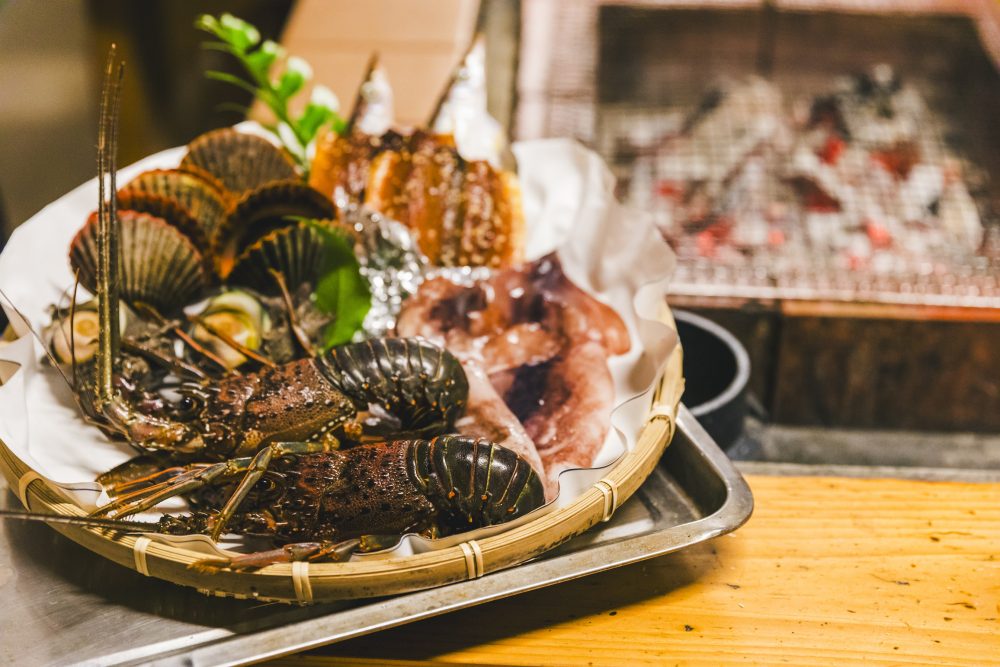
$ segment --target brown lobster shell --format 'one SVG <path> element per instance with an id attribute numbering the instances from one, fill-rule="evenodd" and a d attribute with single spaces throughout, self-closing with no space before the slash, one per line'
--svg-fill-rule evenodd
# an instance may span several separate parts
<path id="1" fill-rule="evenodd" d="M 248 193 L 235 204 L 216 235 L 215 252 L 218 274 L 224 278 L 232 271 L 236 259 L 257 240 L 275 230 L 297 225 L 295 218 L 328 219 L 335 217 L 333 203 L 316 190 L 298 180 L 271 181 Z"/>
<path id="2" fill-rule="evenodd" d="M 204 170 L 219 179 L 237 198 L 271 181 L 297 178 L 297 172 L 294 163 L 288 154 L 265 139 L 256 135 L 239 132 L 231 128 L 223 128 L 205 133 L 188 144 L 188 151 L 181 163 L 181 169 L 194 167 Z"/>
<path id="3" fill-rule="evenodd" d="M 120 226 L 121 270 L 121 298 L 129 304 L 144 303 L 152 306 L 162 313 L 174 312 L 199 297 L 211 285 L 211 275 L 206 266 L 205 259 L 192 242 L 179 230 L 164 220 L 146 213 L 129 210 L 119 210 L 118 215 Z M 92 292 L 96 292 L 98 252 L 98 217 L 95 212 L 72 240 L 70 248 L 70 265 L 79 275 L 80 283 Z"/>

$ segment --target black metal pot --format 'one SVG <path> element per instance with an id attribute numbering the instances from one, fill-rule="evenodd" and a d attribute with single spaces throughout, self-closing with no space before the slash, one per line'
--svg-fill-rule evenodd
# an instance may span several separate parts
<path id="1" fill-rule="evenodd" d="M 749 356 L 740 342 L 727 330 L 705 318 L 686 311 L 673 310 L 683 351 L 683 371 L 685 379 L 684 403 L 707 431 L 724 450 L 735 443 L 742 433 L 746 411 L 746 393 L 750 372 Z"/>

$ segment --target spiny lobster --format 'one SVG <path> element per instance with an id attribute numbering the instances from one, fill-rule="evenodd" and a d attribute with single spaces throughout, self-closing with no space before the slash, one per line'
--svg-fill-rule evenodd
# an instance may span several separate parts
<path id="1" fill-rule="evenodd" d="M 96 290 L 99 320 L 99 333 L 94 376 L 81 382 L 80 404 L 88 418 L 107 432 L 122 436 L 141 451 L 154 453 L 157 466 L 167 462 L 217 461 L 251 455 L 277 441 L 321 441 L 326 449 L 338 446 L 335 433 L 357 439 L 362 431 L 356 415 L 375 404 L 398 422 L 397 432 L 424 438 L 447 431 L 463 412 L 469 386 L 460 364 L 449 352 L 427 341 L 415 339 L 378 339 L 337 347 L 319 356 L 266 367 L 255 373 L 233 374 L 211 382 L 184 381 L 175 387 L 176 395 L 167 399 L 145 360 L 133 357 L 123 364 L 117 310 L 119 290 L 120 246 L 115 197 L 105 197 L 105 182 L 115 192 L 117 124 L 122 75 L 120 64 L 115 77 L 113 50 L 105 73 L 98 146 L 99 185 Z"/>
<path id="2" fill-rule="evenodd" d="M 342 557 L 353 550 L 382 547 L 385 536 L 413 532 L 441 535 L 504 522 L 527 513 L 545 503 L 543 487 L 537 472 L 517 454 L 485 440 L 439 433 L 450 430 L 465 408 L 469 386 L 460 362 L 446 350 L 423 339 L 379 339 L 341 346 L 319 356 L 220 379 L 215 384 L 187 381 L 174 385 L 175 398 L 165 397 L 142 358 L 121 359 L 122 341 L 118 326 L 119 236 L 115 197 L 105 197 L 105 183 L 115 192 L 115 159 L 122 67 L 115 72 L 113 49 L 105 73 L 98 146 L 99 184 L 96 290 L 100 331 L 93 377 L 81 385 L 80 401 L 87 418 L 106 431 L 123 436 L 141 451 L 156 454 L 152 475 L 118 482 L 112 474 L 101 476 L 114 500 L 85 518 L 10 512 L 0 514 L 41 520 L 166 533 L 208 533 L 214 540 L 229 529 L 242 534 L 270 536 L 282 547 L 274 551 L 203 563 L 204 567 L 254 568 L 280 561 Z M 357 414 L 375 405 L 398 421 L 397 433 L 434 438 L 362 444 L 339 451 L 338 433 L 355 440 L 363 433 Z M 196 510 L 184 516 L 165 516 L 156 524 L 123 520 L 175 496 L 195 494 Z"/>
<path id="3" fill-rule="evenodd" d="M 158 532 L 168 534 L 210 533 L 215 539 L 224 531 L 271 538 L 280 545 L 277 549 L 196 563 L 201 568 L 253 569 L 277 562 L 300 560 L 341 560 L 357 549 L 365 551 L 385 547 L 403 533 L 415 532 L 438 536 L 506 522 L 526 514 L 544 504 L 543 484 L 535 471 L 519 455 L 483 439 L 446 435 L 437 438 L 362 445 L 342 451 L 315 451 L 310 443 L 273 443 L 254 456 L 211 464 L 196 464 L 168 469 L 147 478 L 119 485 L 117 499 L 88 518 L 0 510 L 0 516 L 110 528 L 132 532 Z M 186 515 L 165 515 L 156 523 L 122 520 L 174 496 L 205 490 L 219 491 L 229 498 L 222 509 L 198 510 Z"/>

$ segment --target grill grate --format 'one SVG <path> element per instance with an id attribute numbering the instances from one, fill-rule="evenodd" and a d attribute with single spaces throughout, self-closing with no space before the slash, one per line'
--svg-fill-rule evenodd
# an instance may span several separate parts
<path id="1" fill-rule="evenodd" d="M 597 147 L 619 179 L 622 198 L 652 215 L 679 255 L 672 292 L 691 296 L 856 301 L 899 304 L 1000 308 L 1000 229 L 994 211 L 1000 211 L 1000 183 L 988 175 L 1000 172 L 1000 76 L 980 37 L 991 34 L 982 16 L 876 12 L 879 1 L 859 14 L 784 8 L 789 3 L 679 3 L 642 4 L 590 2 L 561 6 L 551 21 L 556 39 L 543 39 L 541 22 L 526 15 L 533 27 L 522 53 L 522 85 L 521 134 L 574 135 Z M 550 70 L 539 76 L 532 53 L 546 50 Z M 590 50 L 598 57 L 569 57 Z"/>
<path id="2" fill-rule="evenodd" d="M 637 209 L 649 212 L 677 253 L 680 264 L 673 291 L 692 295 L 839 300 L 931 305 L 1000 306 L 997 261 L 988 256 L 987 230 L 973 192 L 985 200 L 985 174 L 951 150 L 943 139 L 947 129 L 914 86 L 901 81 L 888 66 L 878 66 L 867 74 L 835 80 L 827 93 L 805 96 L 791 95 L 758 76 L 727 82 L 706 91 L 698 105 L 670 108 L 603 107 L 599 145 L 618 173 L 622 196 Z"/>

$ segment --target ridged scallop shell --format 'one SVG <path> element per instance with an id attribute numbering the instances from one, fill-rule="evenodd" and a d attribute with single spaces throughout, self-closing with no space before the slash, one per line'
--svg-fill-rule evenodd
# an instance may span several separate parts
<path id="1" fill-rule="evenodd" d="M 231 201 L 231 196 L 217 179 L 206 172 L 198 170 L 182 170 L 178 169 L 164 170 L 159 169 L 143 172 L 123 187 L 120 191 L 137 191 L 162 196 L 172 200 L 187 210 L 193 218 L 197 220 L 210 244 L 224 218 Z"/>
<path id="2" fill-rule="evenodd" d="M 294 163 L 286 153 L 263 138 L 255 135 L 242 133 L 230 128 L 223 128 L 206 133 L 198 137 L 188 145 L 188 152 L 181 162 L 181 168 L 193 166 L 204 170 L 218 178 L 237 197 L 270 181 L 295 178 L 297 174 Z"/>
<path id="3" fill-rule="evenodd" d="M 328 254 L 327 247 L 319 232 L 310 224 L 300 223 L 293 226 L 274 230 L 262 237 L 246 248 L 236 261 L 228 279 L 228 283 L 247 286 L 268 294 L 278 294 L 278 285 L 268 270 L 273 269 L 281 273 L 289 290 L 294 291 L 299 285 L 308 282 L 314 285 L 326 267 Z"/>
<path id="4" fill-rule="evenodd" d="M 141 302 L 151 305 L 163 313 L 170 313 L 197 299 L 210 284 L 210 275 L 206 269 L 203 256 L 185 235 L 162 219 L 145 213 L 125 210 L 117 212 L 120 224 L 121 274 L 121 298 L 131 305 Z M 81 284 L 92 292 L 96 291 L 98 251 L 98 220 L 96 214 L 92 214 L 73 240 L 70 249 L 70 265 L 79 274 Z"/>
<path id="5" fill-rule="evenodd" d="M 268 183 L 245 195 L 231 210 L 216 237 L 215 252 L 219 274 L 224 277 L 228 275 L 236 258 L 258 239 L 276 229 L 293 226 L 298 223 L 293 218 L 327 219 L 335 216 L 332 202 L 316 190 L 297 180 L 287 180 Z"/>
<path id="6" fill-rule="evenodd" d="M 156 194 L 135 189 L 121 189 L 116 195 L 118 211 L 130 210 L 145 213 L 164 220 L 181 231 L 198 249 L 203 255 L 209 251 L 210 243 L 205 231 L 188 210 L 175 200 Z"/>

